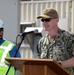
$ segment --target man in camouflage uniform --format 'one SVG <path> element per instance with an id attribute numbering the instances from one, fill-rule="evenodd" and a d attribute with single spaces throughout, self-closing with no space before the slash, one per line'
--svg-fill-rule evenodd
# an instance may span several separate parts
<path id="1" fill-rule="evenodd" d="M 40 19 L 41 18 L 42 23 L 43 21 L 43 26 L 45 29 L 45 31 L 48 31 L 48 34 L 47 34 L 39 40 L 37 47 L 38 53 L 38 57 L 41 58 L 47 58 L 56 60 L 58 63 L 60 62 L 62 66 L 68 70 L 72 75 L 74 75 L 73 71 L 74 61 L 74 35 L 70 33 L 67 31 L 60 29 L 58 26 L 59 17 L 57 11 L 51 8 L 46 8 L 48 9 L 44 9 L 42 15 L 38 16 L 37 19 Z"/>

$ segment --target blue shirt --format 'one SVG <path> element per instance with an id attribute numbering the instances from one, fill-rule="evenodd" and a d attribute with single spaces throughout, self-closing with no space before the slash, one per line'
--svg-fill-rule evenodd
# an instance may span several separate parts
<path id="1" fill-rule="evenodd" d="M 11 57 L 14 57 L 15 54 L 17 50 L 18 50 L 17 55 L 16 53 L 16 57 L 20 57 L 19 58 L 21 57 L 20 53 L 17 47 L 15 45 L 12 50 L 9 52 Z M 5 40 L 3 38 L 0 40 L 0 46 Z"/>

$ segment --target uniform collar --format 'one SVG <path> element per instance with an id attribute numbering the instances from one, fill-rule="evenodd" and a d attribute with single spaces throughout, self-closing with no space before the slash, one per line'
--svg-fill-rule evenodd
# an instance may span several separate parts
<path id="1" fill-rule="evenodd" d="M 57 39 L 62 37 L 64 35 L 60 35 L 64 32 L 66 31 L 59 28 L 58 30 L 58 34 L 56 35 L 54 39 Z"/>

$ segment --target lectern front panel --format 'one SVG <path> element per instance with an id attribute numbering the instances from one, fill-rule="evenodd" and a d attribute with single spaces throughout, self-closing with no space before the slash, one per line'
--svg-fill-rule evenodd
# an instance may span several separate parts
<path id="1" fill-rule="evenodd" d="M 45 65 L 38 65 L 28 64 L 24 64 L 23 67 L 23 75 L 57 75 L 55 72 L 50 69 Z"/>

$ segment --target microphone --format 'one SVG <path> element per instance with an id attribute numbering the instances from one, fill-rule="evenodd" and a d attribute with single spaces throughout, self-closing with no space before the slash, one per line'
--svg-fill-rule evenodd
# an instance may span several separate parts
<path id="1" fill-rule="evenodd" d="M 38 33 L 38 29 L 34 29 L 36 30 L 24 31 L 24 32 L 19 34 L 20 36 L 24 36 L 31 33 Z"/>

